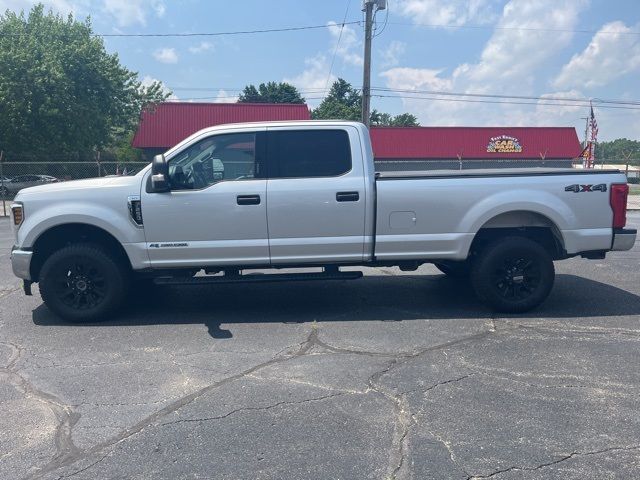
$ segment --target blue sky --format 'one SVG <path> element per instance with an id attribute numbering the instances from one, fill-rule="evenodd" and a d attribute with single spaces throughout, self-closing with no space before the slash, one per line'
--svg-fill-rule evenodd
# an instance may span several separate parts
<path id="1" fill-rule="evenodd" d="M 373 97 L 372 107 L 395 114 L 406 111 L 416 114 L 422 125 L 575 125 L 582 136 L 587 107 L 532 104 L 531 105 L 453 102 L 452 98 L 467 100 L 475 97 L 400 93 L 396 90 L 410 91 L 606 99 L 640 100 L 640 0 L 388 0 L 388 25 L 374 40 L 372 86 L 396 91 L 376 93 L 392 97 Z M 234 101 L 239 89 L 249 83 L 286 80 L 296 85 L 312 106 L 317 105 L 331 82 L 339 75 L 358 87 L 362 84 L 362 29 L 360 25 L 335 26 L 343 20 L 348 5 L 347 22 L 361 20 L 361 0 L 234 0 L 45 0 L 46 6 L 64 13 L 73 12 L 81 18 L 90 15 L 97 33 L 186 33 L 233 31 L 327 24 L 327 28 L 290 32 L 231 36 L 172 38 L 106 38 L 107 50 L 118 53 L 123 63 L 147 80 L 159 79 L 182 101 Z M 608 109 L 595 103 L 601 141 L 621 137 L 640 139 L 640 110 Z M 0 10 L 30 8 L 32 0 L 0 0 Z M 387 12 L 378 12 L 378 25 L 381 29 Z M 431 96 L 439 99 L 398 98 L 398 96 Z"/>

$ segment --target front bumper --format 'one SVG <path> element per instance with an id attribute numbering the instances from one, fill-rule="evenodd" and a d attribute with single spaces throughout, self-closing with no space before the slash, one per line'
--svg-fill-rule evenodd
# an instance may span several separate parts
<path id="1" fill-rule="evenodd" d="M 623 251 L 630 250 L 634 246 L 636 239 L 637 233 L 637 229 L 620 229 L 616 228 L 614 231 L 612 246 L 611 250 L 616 251 Z"/>
<path id="2" fill-rule="evenodd" d="M 11 253 L 11 259 L 12 269 L 15 276 L 22 279 L 27 280 L 31 280 L 31 275 L 30 271 L 31 261 L 33 256 L 33 252 L 29 251 L 22 250 L 14 246 Z"/>

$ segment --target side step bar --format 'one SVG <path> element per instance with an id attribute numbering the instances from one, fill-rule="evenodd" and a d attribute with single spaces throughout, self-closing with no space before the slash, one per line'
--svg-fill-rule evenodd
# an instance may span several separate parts
<path id="1" fill-rule="evenodd" d="M 262 274 L 252 274 L 224 276 L 181 277 L 159 277 L 154 279 L 154 283 L 158 285 L 192 285 L 215 284 L 244 283 L 259 283 L 274 282 L 297 281 L 332 280 L 352 280 L 361 278 L 364 274 L 360 271 L 350 271 L 348 272 L 314 273 Z"/>

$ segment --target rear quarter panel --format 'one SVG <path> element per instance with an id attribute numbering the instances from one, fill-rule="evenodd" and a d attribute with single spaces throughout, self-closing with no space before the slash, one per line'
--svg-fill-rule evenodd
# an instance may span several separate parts
<path id="1" fill-rule="evenodd" d="M 571 174 L 549 175 L 461 177 L 398 179 L 381 179 L 377 183 L 376 258 L 381 259 L 466 259 L 475 234 L 489 221 L 502 213 L 523 211 L 536 213 L 545 217 L 557 227 L 568 254 L 591 250 L 608 250 L 612 245 L 612 213 L 609 203 L 609 191 L 611 183 L 626 183 L 624 174 L 603 173 L 586 175 Z M 607 184 L 607 191 L 580 192 L 565 191 L 565 187 L 575 184 L 602 184 Z"/>

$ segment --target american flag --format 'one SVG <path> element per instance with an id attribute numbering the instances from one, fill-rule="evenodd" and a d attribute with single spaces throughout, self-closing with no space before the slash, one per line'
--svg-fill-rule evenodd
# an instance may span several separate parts
<path id="1" fill-rule="evenodd" d="M 590 117 L 591 139 L 591 141 L 595 143 L 597 139 L 598 129 L 598 127 L 596 119 L 594 113 L 593 107 L 591 104 Z"/>
<path id="2" fill-rule="evenodd" d="M 590 104 L 590 114 L 589 121 L 588 125 L 590 130 L 590 136 L 586 146 L 585 150 L 581 156 L 584 158 L 583 162 L 584 168 L 593 168 L 595 164 L 595 148 L 597 141 L 598 127 L 593 108 L 592 104 Z"/>

